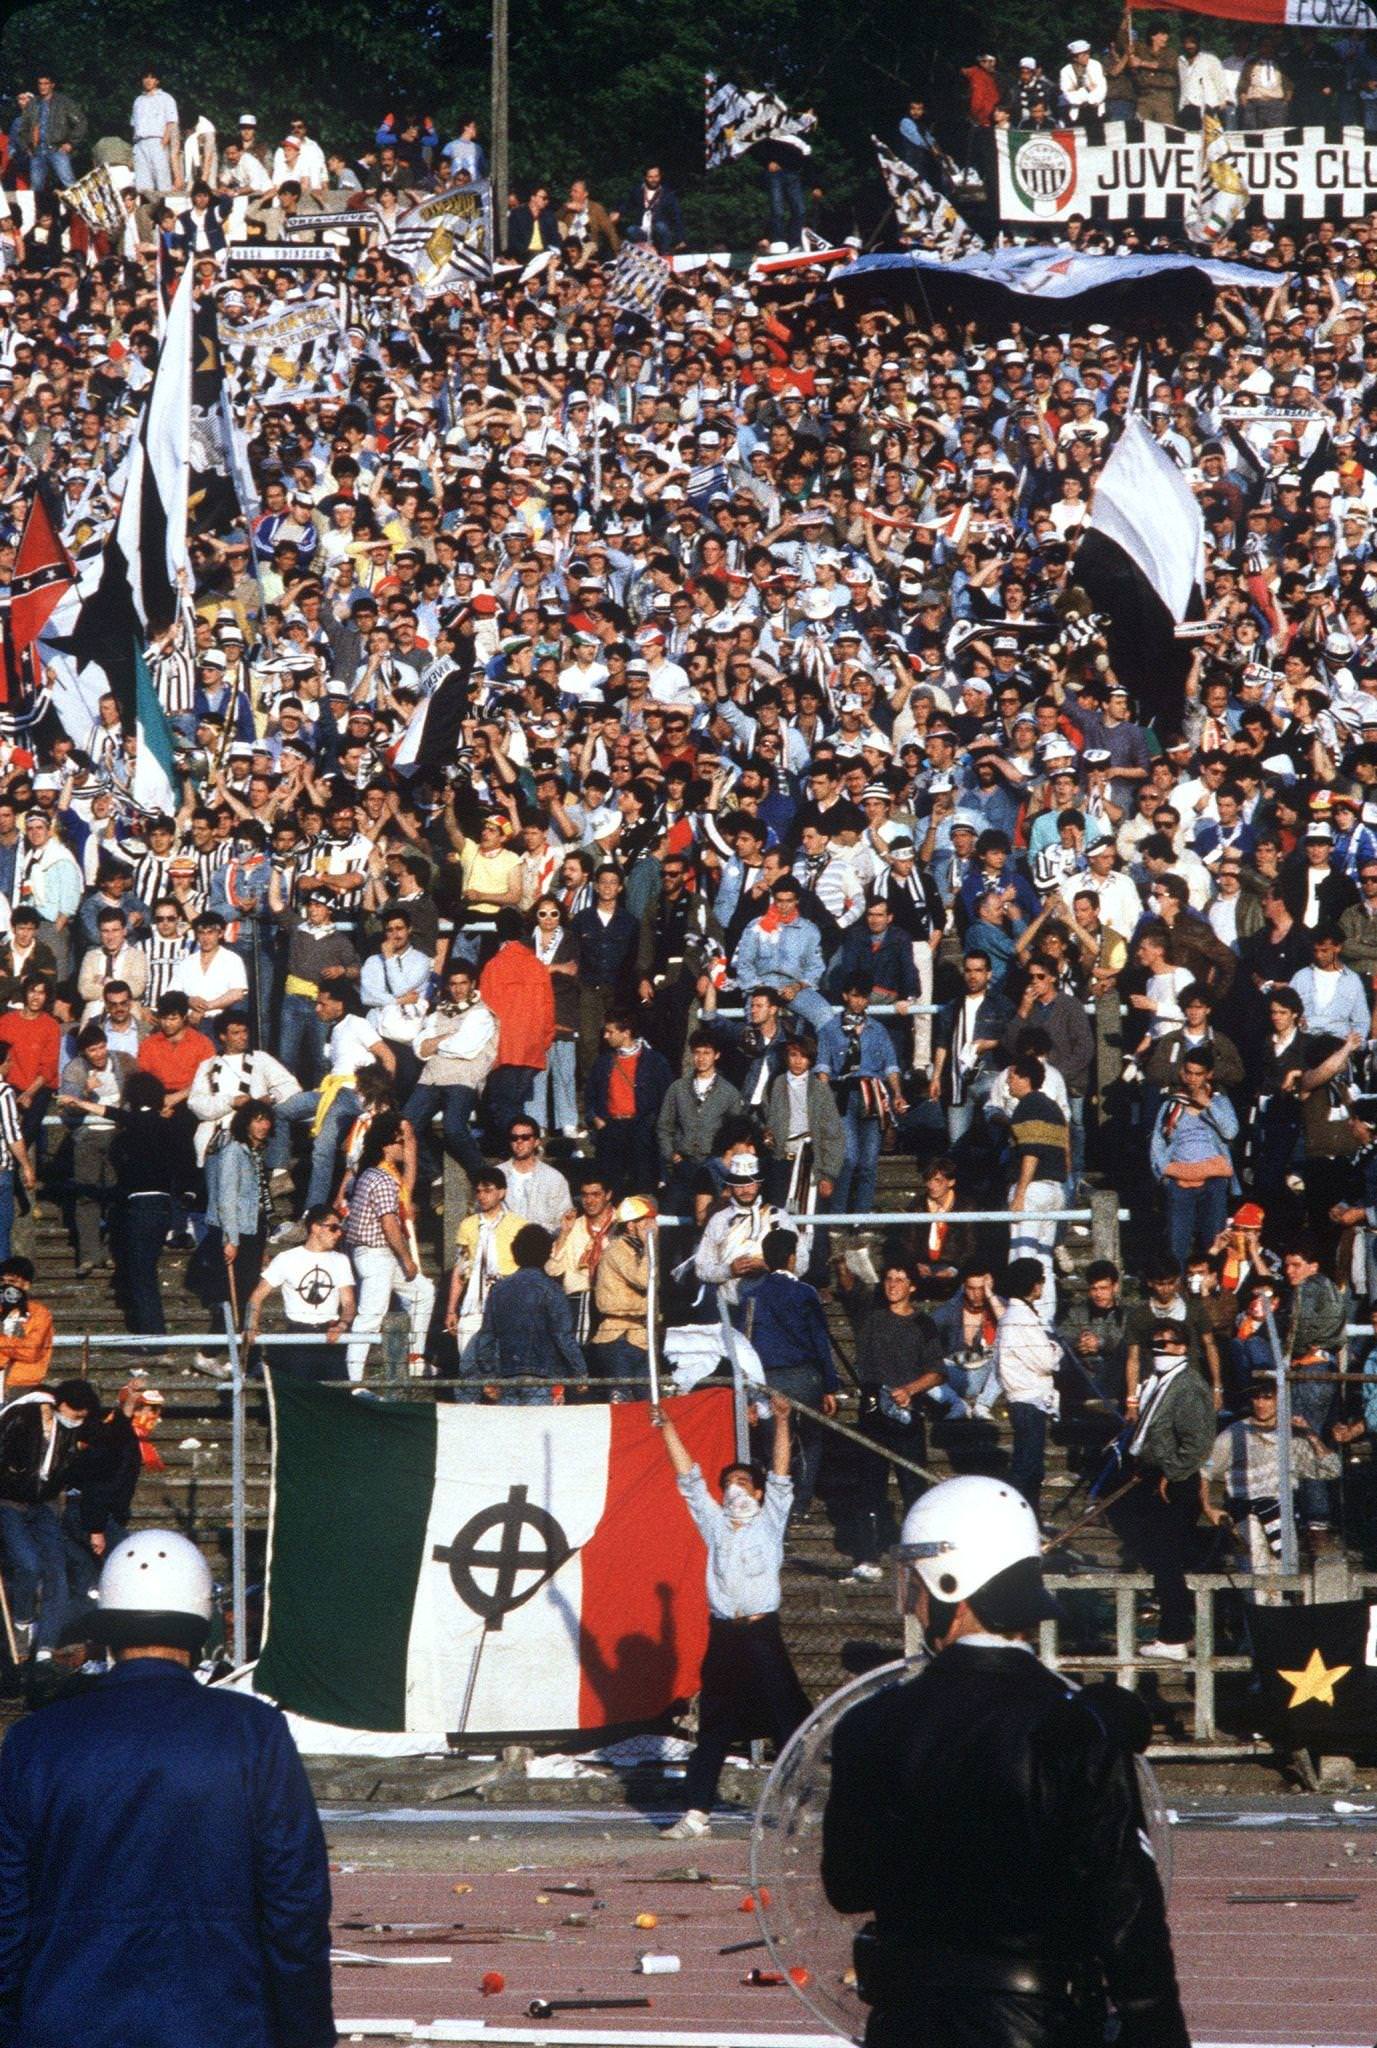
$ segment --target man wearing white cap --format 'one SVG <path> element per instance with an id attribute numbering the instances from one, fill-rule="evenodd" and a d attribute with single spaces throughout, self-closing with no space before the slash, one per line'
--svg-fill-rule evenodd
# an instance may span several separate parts
<path id="1" fill-rule="evenodd" d="M 1078 38 L 1070 41 L 1067 46 L 1069 61 L 1061 67 L 1059 78 L 1060 95 L 1069 121 L 1080 124 L 1092 119 L 1099 122 L 1103 118 L 1107 84 L 1103 66 L 1093 55 L 1088 41 Z"/>
<path id="2" fill-rule="evenodd" d="M 769 1230 L 788 1226 L 788 1215 L 762 1199 L 762 1169 L 754 1152 L 739 1152 L 727 1164 L 728 1205 L 709 1218 L 692 1261 L 698 1280 L 717 1287 L 719 1299 L 733 1306 L 739 1298 L 741 1282 L 766 1272 L 762 1241 Z"/>

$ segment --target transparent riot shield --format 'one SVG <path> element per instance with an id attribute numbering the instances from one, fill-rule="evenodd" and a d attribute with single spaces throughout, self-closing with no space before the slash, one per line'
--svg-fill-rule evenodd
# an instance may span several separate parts
<path id="1" fill-rule="evenodd" d="M 838 1914 L 827 1901 L 821 1880 L 822 1820 L 830 1784 L 831 1736 L 844 1714 L 861 1701 L 916 1674 L 922 1663 L 899 1661 L 881 1666 L 832 1693 L 798 1729 L 779 1755 L 758 1803 L 751 1843 L 751 1877 L 757 1900 L 757 1918 L 773 1962 L 817 2020 L 846 2040 L 861 2042 L 868 2010 L 856 1992 L 852 1970 L 852 1941 L 869 1916 Z"/>
<path id="2" fill-rule="evenodd" d="M 852 1967 L 852 1941 L 869 1914 L 838 1914 L 827 1900 L 821 1877 L 822 1821 L 830 1784 L 831 1739 L 839 1722 L 854 1705 L 919 1673 L 925 1659 L 884 1664 L 836 1691 L 819 1705 L 783 1748 L 760 1796 L 751 1839 L 751 1878 L 757 1901 L 757 1919 L 773 1963 L 817 2020 L 845 2040 L 862 2042 L 868 2009 L 856 1992 Z M 1169 1818 L 1155 1773 L 1145 1758 L 1135 1759 L 1147 1833 L 1164 1894 L 1169 1896 L 1172 1864 Z"/>

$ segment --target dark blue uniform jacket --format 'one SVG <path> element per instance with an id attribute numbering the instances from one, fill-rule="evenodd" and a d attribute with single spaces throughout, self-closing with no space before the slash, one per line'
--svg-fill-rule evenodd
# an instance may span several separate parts
<path id="1" fill-rule="evenodd" d="M 201 1686 L 184 1667 L 142 1657 L 122 1663 L 87 1693 L 46 1707 L 10 1729 L 0 1753 L 0 2043 L 5 2048 L 287 2048 L 326 2048 L 335 2041 L 329 1974 L 330 1893 L 324 1837 L 303 1767 L 282 1714 L 249 1696 Z"/>

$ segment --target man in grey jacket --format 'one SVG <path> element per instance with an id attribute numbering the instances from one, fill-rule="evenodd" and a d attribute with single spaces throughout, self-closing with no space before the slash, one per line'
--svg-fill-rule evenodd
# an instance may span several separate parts
<path id="1" fill-rule="evenodd" d="M 700 1028 L 691 1035 L 689 1045 L 692 1073 L 673 1082 L 663 1098 L 657 1120 L 657 1137 L 666 1179 L 666 1209 L 671 1213 L 688 1213 L 699 1175 L 715 1153 L 723 1124 L 742 1109 L 741 1098 L 736 1088 L 718 1072 L 719 1047 L 711 1032 Z"/>
<path id="2" fill-rule="evenodd" d="M 1216 1419 L 1210 1388 L 1189 1366 L 1184 1326 L 1169 1319 L 1155 1322 L 1151 1331 L 1152 1371 L 1141 1391 L 1137 1424 L 1128 1449 L 1137 1473 L 1137 1484 L 1111 1509 L 1109 1519 L 1125 1545 L 1152 1575 L 1159 1608 L 1158 1638 L 1143 1645 L 1139 1654 L 1151 1659 L 1185 1664 L 1194 1627 L 1192 1606 L 1185 1575 L 1191 1565 L 1201 1504 L 1200 1475 L 1214 1447 Z"/>
<path id="3" fill-rule="evenodd" d="M 20 121 L 20 140 L 29 157 L 29 180 L 34 193 L 41 193 L 51 181 L 61 188 L 70 185 L 76 177 L 75 150 L 86 134 L 86 115 L 70 96 L 57 90 L 55 78 L 41 73 L 37 80 L 37 92 L 26 107 Z"/>
<path id="4" fill-rule="evenodd" d="M 816 1073 L 817 1041 L 811 1032 L 803 1031 L 785 1047 L 785 1072 L 773 1079 L 766 1102 L 766 1139 L 771 1156 L 766 1186 L 771 1199 L 784 1203 L 789 1192 L 795 1160 L 811 1145 L 813 1178 L 817 1193 L 823 1200 L 829 1199 L 845 1162 L 845 1131 L 829 1081 Z"/>

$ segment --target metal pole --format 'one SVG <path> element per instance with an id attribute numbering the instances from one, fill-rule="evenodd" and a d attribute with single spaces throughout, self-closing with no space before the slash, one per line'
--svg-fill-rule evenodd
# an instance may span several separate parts
<path id="1" fill-rule="evenodd" d="M 658 1229 L 652 1221 L 647 1231 L 647 1307 L 646 1311 L 647 1363 L 650 1402 L 658 1406 L 661 1398 L 657 1341 L 658 1337 L 659 1281 L 658 1250 Z"/>
<path id="2" fill-rule="evenodd" d="M 247 1662 L 246 1565 L 245 1388 L 242 1353 L 234 1313 L 227 1303 L 223 1309 L 231 1370 L 232 1438 L 232 1544 L 233 1662 L 237 1668 Z"/>
<path id="3" fill-rule="evenodd" d="M 750 1454 L 748 1409 L 745 1383 L 736 1343 L 736 1334 L 726 1303 L 719 1302 L 720 1324 L 724 1349 L 730 1364 L 732 1376 L 735 1432 L 735 1454 L 738 1459 L 748 1460 Z"/>
<path id="4" fill-rule="evenodd" d="M 492 15 L 491 94 L 491 150 L 490 173 L 492 195 L 494 256 L 505 251 L 509 184 L 508 0 L 493 0 Z"/>
<path id="5" fill-rule="evenodd" d="M 1277 1404 L 1276 1424 L 1281 1545 L 1280 1564 L 1283 1576 L 1295 1575 L 1299 1569 L 1297 1534 L 1295 1521 L 1292 1467 L 1292 1411 L 1289 1358 L 1284 1355 L 1273 1312 L 1268 1308 L 1266 1315 L 1266 1330 L 1276 1372 Z"/>

